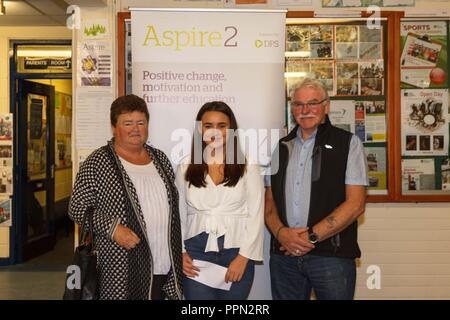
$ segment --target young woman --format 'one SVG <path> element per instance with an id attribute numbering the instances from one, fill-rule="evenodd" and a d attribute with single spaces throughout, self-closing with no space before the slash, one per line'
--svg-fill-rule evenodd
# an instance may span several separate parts
<path id="1" fill-rule="evenodd" d="M 234 114 L 226 102 L 214 101 L 204 104 L 197 114 L 191 153 L 179 166 L 176 175 L 176 182 L 180 195 L 180 211 L 183 240 L 183 272 L 185 276 L 183 282 L 184 292 L 186 299 L 246 299 L 250 290 L 254 273 L 254 262 L 263 259 L 264 214 L 263 209 L 264 193 L 263 178 L 258 165 L 249 164 L 241 152 L 236 132 L 237 124 Z M 231 284 L 230 290 L 214 288 L 195 280 L 201 270 L 194 259 L 213 263 L 227 268 L 222 280 Z"/>

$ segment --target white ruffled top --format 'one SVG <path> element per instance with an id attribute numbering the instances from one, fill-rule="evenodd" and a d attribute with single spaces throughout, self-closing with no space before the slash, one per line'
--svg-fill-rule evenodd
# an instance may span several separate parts
<path id="1" fill-rule="evenodd" d="M 244 175 L 234 187 L 227 187 L 222 184 L 216 185 L 208 174 L 206 178 L 206 187 L 198 188 L 188 183 L 184 178 L 187 169 L 190 161 L 189 155 L 178 166 L 176 174 L 176 182 L 180 196 L 180 212 L 183 240 L 189 239 L 203 232 L 209 233 L 205 252 L 212 251 L 219 251 L 217 241 L 219 237 L 224 235 L 224 248 L 240 248 L 239 254 L 252 260 L 263 261 L 264 222 L 264 191 L 263 176 L 258 165 L 247 165 L 247 169 Z M 183 252 L 185 251 L 183 244 Z"/>

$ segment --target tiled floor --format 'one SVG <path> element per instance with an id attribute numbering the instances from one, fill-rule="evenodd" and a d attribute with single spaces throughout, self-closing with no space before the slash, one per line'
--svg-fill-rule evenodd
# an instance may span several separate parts
<path id="1" fill-rule="evenodd" d="M 0 300 L 50 300 L 61 299 L 64 291 L 66 272 L 65 274 L 66 267 L 70 264 L 73 253 L 73 232 L 68 236 L 60 237 L 53 251 L 22 264 L 4 267 L 0 267 Z"/>

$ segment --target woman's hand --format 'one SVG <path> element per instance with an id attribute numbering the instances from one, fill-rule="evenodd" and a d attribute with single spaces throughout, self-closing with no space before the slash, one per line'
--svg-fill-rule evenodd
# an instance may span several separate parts
<path id="1" fill-rule="evenodd" d="M 241 280 L 246 268 L 248 262 L 248 258 L 238 255 L 230 264 L 226 273 L 225 277 L 225 281 L 226 283 L 231 282 L 238 282 Z"/>
<path id="2" fill-rule="evenodd" d="M 115 231 L 113 236 L 113 240 L 122 247 L 126 249 L 126 250 L 130 250 L 134 248 L 136 245 L 140 243 L 140 240 L 138 236 L 130 229 L 120 224 L 118 224 Z"/>
<path id="3" fill-rule="evenodd" d="M 192 259 L 187 252 L 184 252 L 183 255 L 183 272 L 186 276 L 191 277 L 199 276 L 198 275 L 199 268 L 193 265 L 193 261 Z"/>

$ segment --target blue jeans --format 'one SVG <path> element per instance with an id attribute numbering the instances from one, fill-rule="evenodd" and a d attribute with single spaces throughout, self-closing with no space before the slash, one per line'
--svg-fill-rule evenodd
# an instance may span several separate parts
<path id="1" fill-rule="evenodd" d="M 229 291 L 213 288 L 191 279 L 184 276 L 183 279 L 183 286 L 185 298 L 188 300 L 243 300 L 248 297 L 252 284 L 254 273 L 254 261 L 249 260 L 241 281 L 232 283 L 231 287 Z M 184 241 L 186 250 L 192 259 L 196 259 L 206 261 L 227 267 L 239 253 L 239 248 L 223 249 L 224 240 L 224 235 L 218 239 L 219 252 L 205 252 L 206 245 L 208 237 L 207 233 L 203 232 L 203 233 Z"/>
<path id="2" fill-rule="evenodd" d="M 284 256 L 276 254 L 272 254 L 270 260 L 270 268 L 272 296 L 274 300 L 309 300 L 313 289 L 318 300 L 352 300 L 354 296 L 356 280 L 356 267 L 355 260 L 351 258 L 325 257 L 310 255 L 306 255 L 302 257 Z"/>

